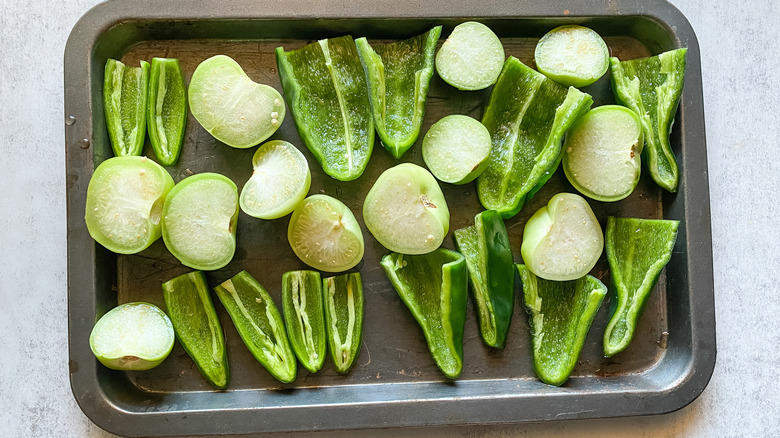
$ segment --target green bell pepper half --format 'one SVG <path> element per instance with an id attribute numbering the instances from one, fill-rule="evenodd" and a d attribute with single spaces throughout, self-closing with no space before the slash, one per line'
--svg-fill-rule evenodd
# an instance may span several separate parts
<path id="1" fill-rule="evenodd" d="M 529 316 L 532 342 L 533 365 L 537 376 L 544 382 L 551 385 L 560 386 L 568 379 L 575 366 L 594 318 L 607 292 L 607 288 L 601 281 L 589 275 L 576 280 L 558 282 L 539 278 L 523 265 L 517 265 L 517 269 L 522 282 L 524 306 Z"/>
<path id="2" fill-rule="evenodd" d="M 194 361 L 204 378 L 216 388 L 223 389 L 229 384 L 229 371 L 226 346 L 224 334 L 211 298 L 205 275 L 202 271 L 194 271 L 174 278 L 162 284 L 163 295 L 170 319 L 173 324 L 176 337 L 184 349 Z"/>
<path id="3" fill-rule="evenodd" d="M 315 373 L 322 368 L 325 359 L 327 342 L 322 291 L 322 280 L 319 272 L 315 271 L 300 270 L 287 272 L 282 275 L 282 305 L 288 336 L 292 349 L 300 362 L 310 373 Z"/>
<path id="4" fill-rule="evenodd" d="M 353 366 L 361 348 L 363 327 L 364 299 L 361 277 L 359 273 L 350 273 L 323 279 L 323 295 L 328 343 L 330 354 L 337 372 L 346 374 Z"/>
<path id="5" fill-rule="evenodd" d="M 382 258 L 381 265 L 394 288 L 421 327 L 434 361 L 442 372 L 450 379 L 455 379 L 461 374 L 463 363 L 463 337 L 466 313 L 468 276 L 464 257 L 460 253 L 440 248 L 430 253 L 422 255 L 407 255 L 396 253 L 390 253 Z"/>
<path id="6" fill-rule="evenodd" d="M 435 49 L 441 33 L 441 26 L 437 26 L 425 33 L 406 40 L 371 47 L 366 38 L 360 38 L 355 41 L 369 88 L 369 100 L 374 122 L 382 144 L 397 160 L 412 146 L 419 136 L 425 109 L 428 91 L 433 74 Z"/>
<path id="7" fill-rule="evenodd" d="M 147 113 L 147 126 L 150 142 L 158 161 L 164 166 L 172 166 L 178 161 L 184 136 L 188 113 L 187 106 L 187 94 L 183 76 L 178 59 L 166 58 L 153 58 L 151 64 Z"/>
<path id="8" fill-rule="evenodd" d="M 481 204 L 487 209 L 497 210 L 504 218 L 510 218 L 519 212 L 527 196 L 538 189 L 548 179 L 560 161 L 562 137 L 567 129 L 583 114 L 588 111 L 593 101 L 591 96 L 572 87 L 566 88 L 549 79 L 510 56 L 506 60 L 501 73 L 491 93 L 482 121 L 491 134 L 492 146 L 486 170 L 477 178 L 477 191 Z"/>
<path id="9" fill-rule="evenodd" d="M 371 155 L 375 138 L 373 118 L 371 114 L 366 78 L 352 36 L 343 36 L 337 38 L 321 40 L 297 50 L 285 52 L 281 46 L 276 49 L 276 59 L 285 97 L 290 108 L 298 131 L 303 141 L 316 158 L 326 173 L 337 180 L 348 181 L 356 179 L 363 173 Z"/>
<path id="10" fill-rule="evenodd" d="M 289 343 L 282 318 L 273 300 L 265 289 L 246 271 L 242 271 L 213 289 L 228 313 L 244 343 L 255 358 L 278 380 L 284 383 L 292 382 L 296 378 L 297 362 Z"/>
<path id="11" fill-rule="evenodd" d="M 502 348 L 506 345 L 506 337 L 514 308 L 514 289 L 515 271 L 512 253 L 506 228 L 500 214 L 492 209 L 476 214 L 475 225 L 454 231 L 454 238 L 459 252 L 465 257 L 469 275 L 472 294 L 477 310 L 481 337 L 488 346 Z"/>
<path id="12" fill-rule="evenodd" d="M 105 66 L 103 95 L 105 119 L 109 136 L 115 156 L 137 156 L 142 154 L 146 133 L 148 87 L 150 68 L 149 63 L 141 60 L 140 67 L 133 68 L 113 59 L 108 59 Z"/>
<path id="13" fill-rule="evenodd" d="M 679 181 L 679 172 L 678 165 L 670 144 L 669 137 L 682 92 L 685 74 L 687 49 L 683 48 L 662 53 L 656 56 L 620 62 L 618 58 L 610 58 L 610 67 L 613 91 L 617 102 L 631 109 L 639 115 L 645 140 L 643 160 L 646 164 L 652 178 L 661 187 L 671 192 L 677 192 Z"/>
<path id="14" fill-rule="evenodd" d="M 606 250 L 613 286 L 616 292 L 617 301 L 604 333 L 604 355 L 610 357 L 626 349 L 631 341 L 644 306 L 663 268 L 670 260 L 677 236 L 679 221 L 608 217 L 606 235 Z"/>

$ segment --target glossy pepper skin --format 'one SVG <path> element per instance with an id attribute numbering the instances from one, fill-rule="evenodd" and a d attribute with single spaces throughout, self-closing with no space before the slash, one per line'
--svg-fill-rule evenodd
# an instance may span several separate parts
<path id="1" fill-rule="evenodd" d="M 178 59 L 166 58 L 153 58 L 151 63 L 147 111 L 147 127 L 151 145 L 159 162 L 164 166 L 173 166 L 179 158 L 183 141 L 188 113 L 186 88 Z"/>
<path id="2" fill-rule="evenodd" d="M 610 357 L 626 349 L 630 343 L 645 304 L 662 270 L 670 259 L 676 240 L 679 225 L 679 221 L 608 217 L 606 234 L 606 252 L 617 301 L 604 333 L 604 355 Z"/>
<path id="3" fill-rule="evenodd" d="M 276 59 L 284 94 L 301 138 L 328 175 L 340 181 L 352 181 L 363 173 L 372 153 L 375 135 L 373 118 L 371 114 L 366 78 L 351 35 L 314 42 L 300 49 L 287 52 L 281 47 L 276 48 Z"/>
<path id="4" fill-rule="evenodd" d="M 544 382 L 551 385 L 559 386 L 566 382 L 574 368 L 594 318 L 608 289 L 601 281 L 589 275 L 573 281 L 552 281 L 537 277 L 523 265 L 516 265 L 522 282 L 524 307 L 529 316 L 532 342 L 533 365 L 537 376 Z"/>
<path id="5" fill-rule="evenodd" d="M 481 337 L 488 346 L 502 348 L 506 345 L 506 337 L 514 309 L 514 288 L 515 270 L 512 253 L 506 228 L 500 214 L 492 209 L 476 214 L 475 225 L 454 231 L 454 237 L 458 250 L 465 257 L 469 275 L 472 294 L 477 311 Z"/>
<path id="6" fill-rule="evenodd" d="M 170 319 L 173 324 L 176 337 L 186 351 L 194 361 L 204 378 L 218 389 L 224 389 L 229 383 L 229 371 L 224 334 L 211 298 L 205 276 L 202 271 L 195 271 L 174 278 L 162 284 L 163 295 Z"/>
<path id="7" fill-rule="evenodd" d="M 107 128 L 115 156 L 137 156 L 142 154 L 146 133 L 148 87 L 150 68 L 149 62 L 140 61 L 140 67 L 133 68 L 113 59 L 108 59 L 105 66 L 103 95 L 104 101 L 104 110 Z"/>
<path id="8" fill-rule="evenodd" d="M 323 295 L 328 343 L 330 354 L 337 372 L 344 374 L 348 372 L 354 365 L 361 348 L 363 327 L 364 297 L 360 273 L 350 273 L 323 279 Z"/>
<path id="9" fill-rule="evenodd" d="M 463 363 L 463 338 L 466 310 L 468 276 L 464 257 L 460 253 L 440 248 L 430 253 L 422 255 L 407 255 L 396 253 L 390 253 L 382 258 L 381 265 L 399 296 L 406 305 L 421 327 L 434 360 L 441 371 L 450 379 L 455 379 L 461 374 Z"/>
<path id="10" fill-rule="evenodd" d="M 687 49 L 683 48 L 662 53 L 656 56 L 621 62 L 618 58 L 610 58 L 610 67 L 613 92 L 617 102 L 633 110 L 640 117 L 645 143 L 643 157 L 652 178 L 661 187 L 671 192 L 677 192 L 679 180 L 679 168 L 669 141 L 669 137 L 682 92 L 685 74 Z"/>
<path id="11" fill-rule="evenodd" d="M 284 383 L 292 382 L 296 378 L 297 362 L 289 343 L 282 318 L 273 300 L 265 289 L 246 271 L 241 272 L 214 288 L 219 299 L 228 313 L 244 343 L 255 358 L 278 380 Z"/>
<path id="12" fill-rule="evenodd" d="M 493 88 L 481 122 L 491 134 L 492 146 L 486 170 L 477 178 L 477 193 L 484 208 L 498 211 L 505 219 L 517 215 L 527 198 L 549 179 L 560 161 L 561 155 L 561 141 L 565 132 L 592 104 L 591 96 L 572 87 L 565 88 L 525 65 L 511 55 L 506 61 L 497 81 Z"/>
<path id="13" fill-rule="evenodd" d="M 288 336 L 292 349 L 300 362 L 309 372 L 314 373 L 321 369 L 325 361 L 327 339 L 326 333 L 322 291 L 322 280 L 319 272 L 302 270 L 286 272 L 282 277 L 282 296 L 283 310 Z"/>
<path id="14" fill-rule="evenodd" d="M 360 38 L 355 41 L 369 88 L 369 100 L 374 122 L 382 144 L 397 160 L 414 144 L 419 135 L 425 110 L 428 91 L 433 74 L 435 49 L 441 33 L 441 26 L 436 26 L 428 32 L 405 40 L 375 46 L 371 46 L 366 38 Z"/>

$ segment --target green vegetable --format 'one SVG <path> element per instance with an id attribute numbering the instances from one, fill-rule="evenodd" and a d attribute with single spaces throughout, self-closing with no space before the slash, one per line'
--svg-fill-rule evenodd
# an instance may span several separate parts
<path id="1" fill-rule="evenodd" d="M 292 382 L 296 376 L 297 363 L 289 343 L 282 318 L 276 306 L 267 291 L 246 271 L 242 271 L 215 288 L 215 292 L 230 316 L 239 334 L 252 355 L 278 380 L 285 383 Z"/>
<path id="2" fill-rule="evenodd" d="M 609 217 L 607 222 L 606 241 L 606 249 L 613 285 L 616 292 L 617 302 L 604 333 L 604 355 L 610 357 L 626 349 L 631 341 L 643 308 L 662 270 L 671 258 L 680 222 L 671 220 L 657 220 Z"/>
<path id="3" fill-rule="evenodd" d="M 508 236 L 504 223 L 497 211 L 488 210 L 475 215 L 475 225 L 454 231 L 454 238 L 458 249 L 465 258 L 469 274 L 472 294 L 476 308 L 482 340 L 491 347 L 503 348 L 506 343 L 506 337 L 514 307 L 514 282 L 515 276 L 513 258 Z"/>
<path id="4" fill-rule="evenodd" d="M 362 283 L 360 273 L 352 273 L 323 279 L 323 291 L 326 327 L 329 348 L 336 370 L 340 373 L 347 373 L 353 366 L 361 348 L 363 323 L 364 303 Z"/>
<path id="5" fill-rule="evenodd" d="M 100 318 L 93 328 L 89 340 L 91 349 L 98 360 L 108 368 L 118 370 L 148 370 L 160 364 L 171 352 L 174 342 L 174 331 L 172 323 L 166 314 L 159 308 L 151 304 L 139 302 L 122 304 L 112 309 Z"/>
<path id="6" fill-rule="evenodd" d="M 105 68 L 103 96 L 104 100 L 104 112 L 109 136 L 115 156 L 133 156 L 141 155 L 146 134 L 146 120 L 149 74 L 150 67 L 148 62 L 140 61 L 141 67 L 131 68 L 119 61 L 112 59 L 108 59 Z"/>
<path id="7" fill-rule="evenodd" d="M 448 378 L 455 379 L 461 374 L 463 361 L 463 336 L 467 303 L 467 287 L 468 279 L 465 259 L 460 253 L 440 248 L 426 255 L 409 255 L 390 253 L 382 258 L 381 265 L 396 291 L 421 327 L 434 360 L 439 368 Z"/>
<path id="8" fill-rule="evenodd" d="M 214 386 L 221 389 L 227 387 L 229 380 L 229 372 L 225 339 L 216 311 L 213 305 L 205 275 L 200 271 L 195 271 L 174 278 L 162 284 L 163 295 L 177 338 L 185 350 L 194 361 L 204 378 Z"/>
<path id="9" fill-rule="evenodd" d="M 282 299 L 284 315 L 288 335 L 292 348 L 302 365 L 313 374 L 323 367 L 326 351 L 326 333 L 322 291 L 322 281 L 319 271 L 291 271 L 282 275 Z"/>
<path id="10" fill-rule="evenodd" d="M 472 21 L 462 23 L 455 27 L 438 52 L 435 59 L 435 64 L 437 72 L 442 79 L 449 84 L 461 90 L 481 90 L 495 83 L 501 70 L 505 57 L 503 46 L 500 40 L 493 31 L 482 23 Z"/>
<path id="11" fill-rule="evenodd" d="M 480 201 L 485 208 L 499 211 L 504 218 L 510 218 L 519 212 L 526 198 L 543 184 L 555 170 L 561 154 L 561 140 L 564 133 L 592 104 L 592 97 L 573 88 L 567 89 L 526 66 L 511 55 L 505 63 L 500 76 L 492 91 L 482 122 L 486 126 L 492 137 L 492 148 L 486 169 L 477 180 L 477 190 Z"/>
<path id="12" fill-rule="evenodd" d="M 426 165 L 437 179 L 443 182 L 455 184 L 465 184 L 474 180 L 485 170 L 492 145 L 490 134 L 482 123 L 468 116 L 454 114 L 445 117 L 433 124 L 425 135 L 422 145 L 423 158 Z"/>
<path id="13" fill-rule="evenodd" d="M 428 91 L 434 68 L 434 53 L 441 31 L 441 26 L 437 26 L 427 32 L 409 39 L 371 47 L 366 38 L 360 38 L 355 41 L 368 84 L 370 105 L 374 123 L 382 144 L 397 160 L 414 144 L 419 135 L 425 109 Z"/>
<path id="14" fill-rule="evenodd" d="M 162 58 L 152 58 L 147 111 L 147 126 L 151 145 L 160 163 L 165 166 L 171 166 L 175 164 L 179 157 L 184 136 L 188 112 L 186 97 L 187 93 L 178 59 Z"/>
<path id="15" fill-rule="evenodd" d="M 677 192 L 679 177 L 679 169 L 669 141 L 669 137 L 681 95 L 684 82 L 687 49 L 683 48 L 665 52 L 657 56 L 621 62 L 615 57 L 610 59 L 613 91 L 617 102 L 631 109 L 639 115 L 644 135 L 644 160 L 654 181 L 663 188 L 671 192 Z"/>
<path id="16" fill-rule="evenodd" d="M 522 282 L 525 309 L 529 316 L 532 342 L 533 365 L 537 376 L 544 382 L 551 385 L 560 386 L 568 379 L 575 366 L 593 320 L 608 289 L 597 279 L 589 275 L 575 280 L 562 282 L 545 280 L 537 277 L 523 265 L 516 265 Z"/>
<path id="17" fill-rule="evenodd" d="M 604 75 L 608 68 L 609 49 L 603 39 L 596 32 L 589 28 L 576 25 L 564 25 L 551 30 L 540 39 L 535 49 L 535 62 L 539 71 L 551 79 L 565 86 L 583 87 L 593 83 Z"/>
<path id="18" fill-rule="evenodd" d="M 337 38 L 321 40 L 294 51 L 285 52 L 281 46 L 276 49 L 277 64 L 285 96 L 290 107 L 298 132 L 306 145 L 320 163 L 326 173 L 337 180 L 348 181 L 358 178 L 364 171 L 372 152 L 375 135 L 365 75 L 352 36 L 343 36 Z"/>

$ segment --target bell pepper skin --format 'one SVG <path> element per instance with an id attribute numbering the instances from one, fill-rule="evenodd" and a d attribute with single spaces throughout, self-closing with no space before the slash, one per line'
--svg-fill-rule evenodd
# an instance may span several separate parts
<path id="1" fill-rule="evenodd" d="M 287 52 L 281 47 L 276 48 L 276 59 L 284 94 L 301 138 L 328 175 L 340 181 L 352 181 L 363 173 L 371 155 L 375 138 L 373 118 L 371 114 L 366 77 L 351 35 L 314 42 L 300 49 Z"/>
<path id="2" fill-rule="evenodd" d="M 606 286 L 596 278 L 589 275 L 576 280 L 559 282 L 547 280 L 537 277 L 523 265 L 517 265 L 517 269 L 522 282 L 524 305 L 529 317 L 531 333 L 534 370 L 539 378 L 544 382 L 551 385 L 560 386 L 568 379 L 575 366 L 593 320 L 607 291 Z"/>
<path id="3" fill-rule="evenodd" d="M 545 183 L 560 162 L 561 150 L 561 141 L 565 132 L 592 104 L 591 96 L 572 87 L 567 89 L 525 65 L 517 59 L 509 56 L 492 91 L 483 116 L 482 122 L 491 134 L 492 146 L 487 168 L 477 179 L 477 193 L 484 208 L 498 211 L 505 219 L 516 215 L 522 207 L 527 196 L 539 189 L 541 183 Z"/>
<path id="4" fill-rule="evenodd" d="M 640 117 L 645 143 L 643 157 L 652 178 L 661 187 L 671 192 L 677 192 L 679 181 L 679 169 L 669 141 L 669 137 L 682 92 L 685 74 L 687 49 L 683 48 L 662 53 L 656 56 L 621 62 L 618 58 L 610 58 L 610 67 L 613 91 L 617 102 L 633 110 Z"/>
<path id="5" fill-rule="evenodd" d="M 178 161 L 184 136 L 188 112 L 187 107 L 187 94 L 183 76 L 178 59 L 166 58 L 153 58 L 151 64 L 147 110 L 147 126 L 150 142 L 158 161 L 164 166 L 172 166 Z"/>
<path id="6" fill-rule="evenodd" d="M 137 156 L 142 154 L 146 133 L 148 88 L 150 69 L 149 62 L 140 61 L 140 67 L 128 67 L 120 61 L 109 59 L 106 63 L 105 69 L 103 94 L 105 119 L 109 136 L 115 156 Z"/>
<path id="7" fill-rule="evenodd" d="M 469 275 L 472 294 L 477 310 L 481 337 L 488 346 L 502 348 L 506 345 L 506 336 L 514 309 L 514 287 L 515 271 L 512 253 L 507 232 L 503 220 L 498 212 L 490 209 L 475 215 L 475 225 L 454 231 L 454 237 L 458 250 L 465 257 Z"/>
<path id="8" fill-rule="evenodd" d="M 323 295 L 328 343 L 330 354 L 337 372 L 344 374 L 348 372 L 353 366 L 361 348 L 363 327 L 364 299 L 361 277 L 359 273 L 351 273 L 323 279 Z"/>
<path id="9" fill-rule="evenodd" d="M 355 41 L 369 88 L 369 100 L 375 126 L 382 144 L 397 160 L 414 144 L 420 133 L 429 88 L 434 69 L 434 56 L 437 42 L 441 33 L 441 26 L 436 26 L 428 32 L 406 40 L 371 47 L 366 38 L 360 38 Z"/>
<path id="10" fill-rule="evenodd" d="M 205 276 L 202 271 L 195 271 L 174 278 L 162 284 L 163 295 L 169 315 L 177 338 L 187 353 L 191 356 L 204 378 L 216 388 L 223 389 L 228 385 L 230 375 L 224 334 L 211 298 Z"/>
<path id="11" fill-rule="evenodd" d="M 242 271 L 213 289 L 227 311 L 244 343 L 252 354 L 275 378 L 284 383 L 292 382 L 296 378 L 297 362 L 289 343 L 282 318 L 273 300 L 265 289 L 246 271 Z"/>
<path id="12" fill-rule="evenodd" d="M 462 371 L 463 359 L 463 336 L 467 302 L 467 290 L 468 276 L 464 257 L 460 253 L 440 248 L 430 253 L 422 255 L 407 255 L 396 253 L 390 253 L 382 258 L 381 265 L 399 296 L 408 308 L 421 327 L 434 360 L 441 371 L 450 379 L 456 379 Z"/>
<path id="13" fill-rule="evenodd" d="M 630 343 L 645 304 L 662 270 L 670 259 L 676 240 L 679 225 L 679 221 L 608 217 L 606 234 L 606 251 L 612 279 L 613 287 L 616 292 L 617 302 L 604 333 L 604 355 L 610 357 L 626 349 Z"/>
<path id="14" fill-rule="evenodd" d="M 287 271 L 282 277 L 282 294 L 283 310 L 288 336 L 292 349 L 300 362 L 309 372 L 315 373 L 322 368 L 325 359 L 327 343 L 322 291 L 322 281 L 319 271 Z"/>

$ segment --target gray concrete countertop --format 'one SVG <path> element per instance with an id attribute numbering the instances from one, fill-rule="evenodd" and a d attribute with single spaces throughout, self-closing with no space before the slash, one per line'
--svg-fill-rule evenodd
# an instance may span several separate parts
<path id="1" fill-rule="evenodd" d="M 780 356 L 775 350 L 780 341 L 780 251 L 780 225 L 774 203 L 780 201 L 780 162 L 773 155 L 780 142 L 780 83 L 780 52 L 777 47 L 778 5 L 773 1 L 672 0 L 693 25 L 701 46 L 713 234 L 718 359 L 712 380 L 700 398 L 676 413 L 659 416 L 495 426 L 371 431 L 370 436 L 461 437 L 574 437 L 583 435 L 677 437 L 780 436 Z M 111 436 L 90 422 L 77 406 L 69 388 L 67 342 L 65 164 L 63 125 L 63 49 L 72 26 L 97 0 L 40 0 L 32 3 L 0 0 L 0 188 L 0 353 L 0 437 L 98 437 Z M 363 436 L 367 433 L 290 434 L 310 437 Z"/>

